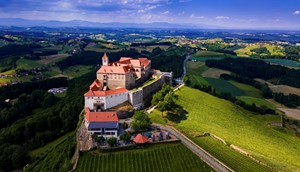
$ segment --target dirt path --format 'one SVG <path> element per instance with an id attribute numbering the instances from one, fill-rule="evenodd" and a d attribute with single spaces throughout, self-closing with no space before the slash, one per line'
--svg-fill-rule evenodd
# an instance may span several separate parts
<path id="1" fill-rule="evenodd" d="M 158 124 L 153 124 L 153 126 L 158 127 L 169 132 L 173 135 L 180 139 L 183 144 L 199 157 L 205 162 L 217 171 L 222 172 L 226 172 L 235 171 L 230 168 L 214 157 L 192 141 L 179 131 L 176 129 L 170 126 L 166 126 Z"/>

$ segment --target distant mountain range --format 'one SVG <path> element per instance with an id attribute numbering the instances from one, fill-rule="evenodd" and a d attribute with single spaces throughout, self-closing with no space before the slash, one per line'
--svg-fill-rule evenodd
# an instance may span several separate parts
<path id="1" fill-rule="evenodd" d="M 220 29 L 220 28 L 224 29 L 224 28 L 216 26 L 207 25 L 199 24 L 179 24 L 164 22 L 142 23 L 125 23 L 117 22 L 103 23 L 84 21 L 80 20 L 64 21 L 58 21 L 52 20 L 48 21 L 44 20 L 31 20 L 19 18 L 0 18 L 0 26 L 5 26 L 26 27 L 50 27 L 54 28 L 67 27 L 76 27 L 97 28 L 166 28 L 199 29 Z"/>

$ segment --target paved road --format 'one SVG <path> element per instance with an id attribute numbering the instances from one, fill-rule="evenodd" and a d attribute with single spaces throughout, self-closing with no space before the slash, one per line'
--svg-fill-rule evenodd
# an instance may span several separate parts
<path id="1" fill-rule="evenodd" d="M 166 130 L 168 131 L 179 139 L 180 139 L 183 144 L 198 156 L 205 162 L 217 171 L 222 172 L 230 172 L 234 171 L 214 157 L 207 152 L 202 148 L 196 144 L 179 131 L 174 128 L 170 126 L 166 126 L 158 124 L 153 124 L 153 126 L 156 126 L 162 129 L 162 130 Z"/>

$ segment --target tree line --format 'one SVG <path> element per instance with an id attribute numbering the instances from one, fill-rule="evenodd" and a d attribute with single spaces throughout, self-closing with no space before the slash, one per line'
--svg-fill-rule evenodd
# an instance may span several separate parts
<path id="1" fill-rule="evenodd" d="M 272 80 L 278 84 L 282 84 L 300 88 L 300 70 L 292 69 L 283 66 L 275 65 L 271 65 L 261 60 L 245 58 L 225 58 L 221 60 L 207 60 L 205 64 L 209 67 L 213 67 L 225 70 L 228 70 L 235 73 L 240 75 L 241 76 L 250 78 L 254 79 L 255 78 L 260 78 L 266 80 Z"/>

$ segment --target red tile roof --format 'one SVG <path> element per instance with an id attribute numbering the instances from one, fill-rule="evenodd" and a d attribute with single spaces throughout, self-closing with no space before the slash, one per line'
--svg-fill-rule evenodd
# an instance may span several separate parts
<path id="1" fill-rule="evenodd" d="M 96 72 L 99 73 L 107 73 L 122 74 L 129 73 L 130 71 L 130 67 L 128 66 L 101 66 L 101 68 Z"/>
<path id="2" fill-rule="evenodd" d="M 102 86 L 102 84 L 97 78 L 90 86 L 90 90 L 95 91 L 101 90 L 100 89 Z"/>
<path id="3" fill-rule="evenodd" d="M 140 134 L 138 134 L 134 139 L 133 141 L 138 144 L 143 144 L 148 142 L 149 141 L 148 138 Z"/>
<path id="4" fill-rule="evenodd" d="M 85 118 L 88 122 L 118 122 L 119 120 L 116 112 L 90 112 L 89 108 L 86 108 L 85 111 L 86 111 Z"/>
<path id="5" fill-rule="evenodd" d="M 118 89 L 103 91 L 96 91 L 90 90 L 86 93 L 84 95 L 85 97 L 98 96 L 107 96 L 117 94 L 119 94 L 124 93 L 129 91 L 125 88 L 116 88 Z"/>

